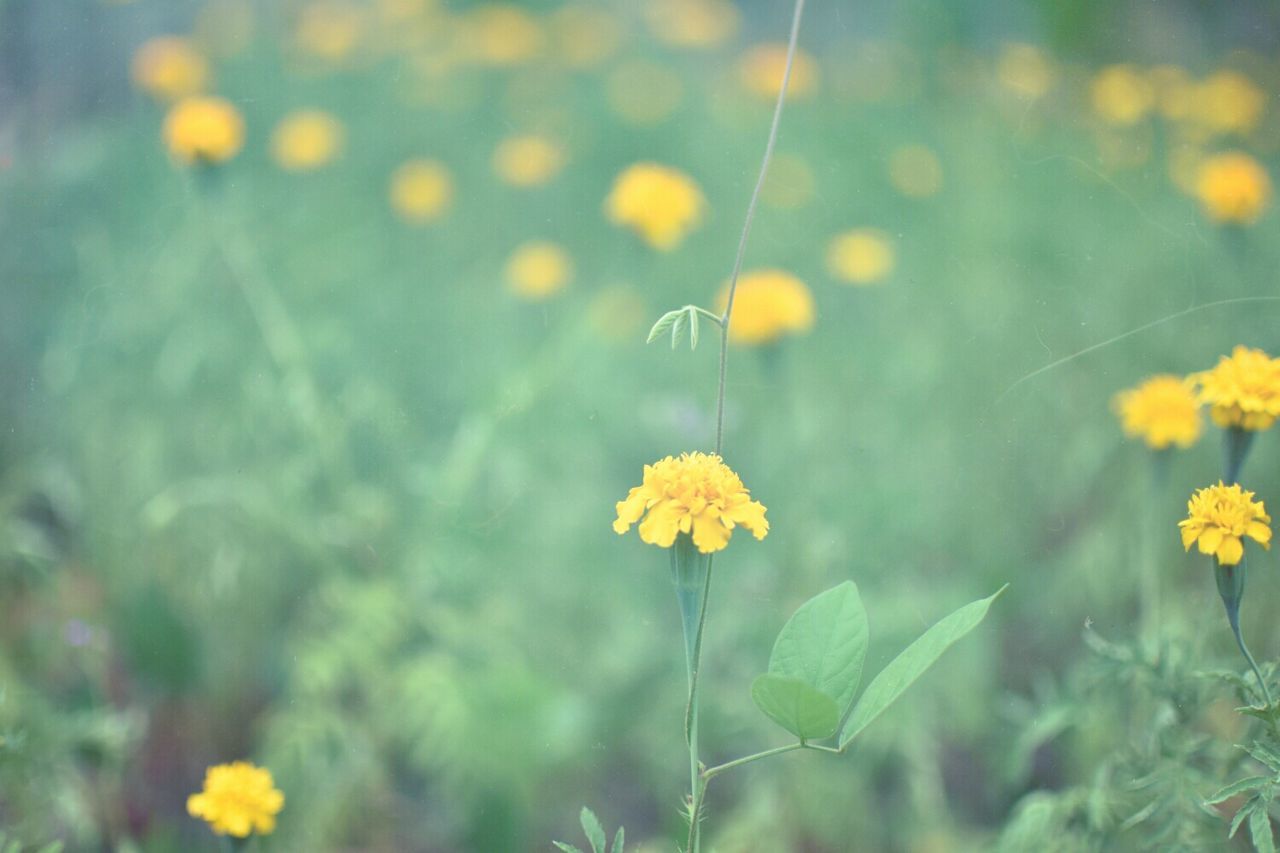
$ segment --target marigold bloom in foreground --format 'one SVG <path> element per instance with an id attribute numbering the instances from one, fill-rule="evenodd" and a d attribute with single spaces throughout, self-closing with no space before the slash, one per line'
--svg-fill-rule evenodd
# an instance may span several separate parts
<path id="1" fill-rule="evenodd" d="M 627 497 L 616 504 L 617 518 L 612 525 L 616 533 L 624 534 L 638 521 L 641 541 L 663 547 L 671 547 L 680 533 L 691 534 L 694 545 L 701 553 L 711 553 L 724 549 L 736 525 L 743 525 L 758 539 L 764 539 L 769 529 L 764 506 L 751 498 L 738 476 L 716 454 L 683 453 L 678 459 L 670 456 L 645 467 L 642 485 L 631 489 Z"/>
<path id="2" fill-rule="evenodd" d="M 887 234 L 873 229 L 852 229 L 833 238 L 827 249 L 827 266 L 832 275 L 841 280 L 856 285 L 867 285 L 882 281 L 892 270 L 895 263 L 894 250 Z"/>
<path id="3" fill-rule="evenodd" d="M 629 167 L 617 177 L 605 204 L 606 215 L 613 224 L 629 227 L 654 248 L 665 251 L 675 248 L 691 230 L 701 222 L 706 202 L 699 187 L 690 177 L 673 168 L 654 163 L 642 162 Z"/>
<path id="4" fill-rule="evenodd" d="M 1114 399 L 1114 407 L 1120 418 L 1125 435 L 1140 438 L 1152 449 L 1160 450 L 1175 444 L 1183 448 L 1189 447 L 1197 441 L 1202 431 L 1202 422 L 1193 381 L 1179 376 L 1164 374 L 1151 377 L 1134 388 L 1119 392 Z"/>
<path id="5" fill-rule="evenodd" d="M 171 108 L 164 121 L 163 136 L 166 144 L 173 157 L 183 163 L 221 163 L 231 158 L 241 149 L 244 137 L 244 124 L 240 114 L 229 101 L 218 97 L 195 96 L 181 100 Z"/>
<path id="6" fill-rule="evenodd" d="M 275 830 L 276 816 L 283 808 L 285 799 L 283 793 L 275 788 L 270 770 L 242 761 L 213 766 L 207 769 L 202 792 L 188 797 L 187 808 L 190 815 L 205 820 L 216 834 L 245 838 L 254 832 L 262 835 L 269 834 Z"/>
<path id="7" fill-rule="evenodd" d="M 1208 157 L 1202 162 L 1196 184 L 1196 193 L 1207 216 L 1215 221 L 1250 225 L 1259 218 L 1269 203 L 1271 194 L 1271 181 L 1265 168 L 1252 157 L 1242 152 L 1234 151 Z"/>
<path id="8" fill-rule="evenodd" d="M 527 299 L 538 301 L 546 299 L 560 292 L 566 287 L 573 275 L 573 264 L 565 250 L 557 244 L 543 241 L 532 241 L 519 246 L 508 261 L 506 268 L 506 275 L 509 286 L 514 293 Z"/>
<path id="9" fill-rule="evenodd" d="M 806 332 L 813 326 L 815 313 L 814 300 L 807 286 L 795 276 L 782 270 L 766 269 L 744 273 L 739 277 L 729 329 L 730 341 L 744 345 L 761 345 L 773 343 L 785 335 Z M 718 307 L 722 312 L 727 305 L 728 289 L 727 283 L 718 297 Z"/>
<path id="10" fill-rule="evenodd" d="M 1243 490 L 1239 484 L 1225 485 L 1221 481 L 1216 485 L 1197 490 L 1188 502 L 1188 518 L 1179 523 L 1184 548 L 1188 551 L 1194 542 L 1201 553 L 1214 555 L 1221 566 L 1233 566 L 1239 563 L 1243 555 L 1242 537 L 1250 537 L 1268 550 L 1271 538 L 1270 517 L 1266 514 L 1263 502 L 1252 500 L 1255 493 Z"/>
<path id="11" fill-rule="evenodd" d="M 1263 430 L 1269 428 L 1280 415 L 1280 359 L 1272 358 L 1261 350 L 1236 345 L 1230 357 L 1223 356 L 1215 367 L 1191 376 L 1198 388 L 1198 402 L 1211 406 L 1211 418 L 1220 427 L 1239 427 L 1246 430 Z"/>
<path id="12" fill-rule="evenodd" d="M 140 47 L 134 55 L 131 66 L 131 74 L 136 86 L 159 99 L 170 101 L 196 94 L 205 89 L 209 79 L 209 64 L 205 58 L 188 39 L 172 36 L 164 36 L 150 39 Z"/>
<path id="13" fill-rule="evenodd" d="M 390 196 L 392 206 L 404 220 L 422 224 L 438 218 L 447 211 L 453 196 L 453 183 L 449 172 L 441 163 L 428 160 L 413 160 L 407 162 L 397 169 L 392 178 Z"/>
<path id="14" fill-rule="evenodd" d="M 308 171 L 317 169 L 333 160 L 342 147 L 343 135 L 342 125 L 331 114 L 318 110 L 301 110 L 286 116 L 276 127 L 272 134 L 271 147 L 273 157 L 282 168 L 291 171 Z"/>

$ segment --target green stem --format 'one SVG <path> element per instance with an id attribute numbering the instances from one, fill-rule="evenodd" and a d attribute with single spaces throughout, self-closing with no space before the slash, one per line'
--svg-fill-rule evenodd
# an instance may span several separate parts
<path id="1" fill-rule="evenodd" d="M 749 763 L 773 756 L 805 748 L 814 748 L 837 753 L 840 751 L 827 747 L 815 747 L 803 742 L 798 742 L 752 754 L 702 771 L 702 780 L 707 781 L 724 772 Z"/>
<path id="2" fill-rule="evenodd" d="M 1215 566 L 1215 579 L 1228 616 L 1229 623 L 1238 646 L 1257 678 L 1262 696 L 1268 709 L 1273 704 L 1268 686 L 1255 660 L 1244 641 L 1240 627 L 1239 614 L 1245 583 L 1246 565 L 1243 558 L 1239 564 L 1232 566 Z"/>

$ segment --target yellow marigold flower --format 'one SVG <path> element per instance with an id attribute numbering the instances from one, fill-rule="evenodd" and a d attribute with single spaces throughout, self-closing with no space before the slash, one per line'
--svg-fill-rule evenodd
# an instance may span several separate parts
<path id="1" fill-rule="evenodd" d="M 905 196 L 913 198 L 924 198 L 934 195 L 940 191 L 943 180 L 943 173 L 941 163 L 933 151 L 922 145 L 907 145 L 896 149 L 891 153 L 888 166 L 890 181 L 897 190 Z"/>
<path id="2" fill-rule="evenodd" d="M 563 149 L 550 139 L 536 135 L 525 135 L 507 138 L 500 143 L 494 153 L 493 166 L 499 177 L 509 184 L 519 187 L 530 187 L 545 184 L 562 169 L 565 159 Z"/>
<path id="3" fill-rule="evenodd" d="M 282 168 L 292 171 L 307 171 L 319 168 L 333 160 L 341 148 L 344 134 L 342 125 L 329 113 L 318 110 L 301 110 L 290 114 L 281 120 L 273 132 L 271 140 L 271 149 L 273 157 Z"/>
<path id="4" fill-rule="evenodd" d="M 740 80 L 748 91 L 763 98 L 773 99 L 777 97 L 786 68 L 787 45 L 781 43 L 760 44 L 750 49 L 741 59 L 738 66 Z M 818 66 L 814 59 L 802 50 L 797 49 L 794 56 L 787 95 L 792 98 L 809 96 L 817 90 L 819 75 Z"/>
<path id="5" fill-rule="evenodd" d="M 295 42 L 305 52 L 329 61 L 339 61 L 351 56 L 359 42 L 365 23 L 361 8 L 340 0 L 320 0 L 304 7 L 299 17 L 295 34 Z"/>
<path id="6" fill-rule="evenodd" d="M 170 108 L 163 125 L 163 138 L 173 157 L 182 163 L 221 163 L 235 155 L 244 143 L 244 124 L 241 115 L 229 101 L 219 97 L 193 96 L 180 101 Z"/>
<path id="7" fill-rule="evenodd" d="M 1051 88 L 1053 81 L 1053 70 L 1043 51 L 1034 45 L 1023 43 L 1008 43 L 1003 46 L 997 66 L 997 78 L 1004 87 L 1017 95 L 1034 100 L 1043 97 Z"/>
<path id="8" fill-rule="evenodd" d="M 1109 66 L 1098 73 L 1091 83 L 1090 91 L 1093 108 L 1103 120 L 1113 124 L 1128 125 L 1135 124 L 1147 115 L 1154 105 L 1155 92 L 1150 82 L 1134 67 L 1122 64 Z"/>
<path id="9" fill-rule="evenodd" d="M 1213 132 L 1243 134 L 1250 132 L 1256 127 L 1265 108 L 1266 95 L 1253 81 L 1243 74 L 1230 70 L 1222 70 L 1211 75 L 1200 83 L 1195 89 L 1193 118 Z"/>
<path id="10" fill-rule="evenodd" d="M 727 0 L 649 0 L 645 7 L 647 21 L 651 30 L 658 39 L 673 46 L 692 48 L 714 46 L 727 40 L 739 27 L 739 15 L 735 5 Z"/>
<path id="11" fill-rule="evenodd" d="M 1268 550 L 1271 538 L 1270 518 L 1265 511 L 1264 502 L 1253 502 L 1254 492 L 1244 491 L 1239 484 L 1225 485 L 1221 481 L 1216 485 L 1197 490 L 1188 502 L 1188 518 L 1180 522 L 1182 543 L 1187 551 L 1194 542 L 1201 553 L 1215 555 L 1220 566 L 1233 566 L 1239 563 L 1243 555 L 1243 537 L 1250 537 Z"/>
<path id="12" fill-rule="evenodd" d="M 606 95 L 610 106 L 619 117 L 629 124 L 640 126 L 650 126 L 664 121 L 678 108 L 683 97 L 684 85 L 678 73 L 665 66 L 642 60 L 632 60 L 621 64 L 611 72 L 606 82 Z"/>
<path id="13" fill-rule="evenodd" d="M 1263 430 L 1269 428 L 1280 415 L 1280 359 L 1272 358 L 1263 351 L 1237 344 L 1230 357 L 1222 356 L 1215 368 L 1196 374 L 1192 377 L 1198 387 L 1198 401 L 1211 407 L 1211 417 L 1219 427 L 1239 427 L 1246 430 Z"/>
<path id="14" fill-rule="evenodd" d="M 518 247 L 506 264 L 506 277 L 511 290 L 520 296 L 533 300 L 543 300 L 560 292 L 566 287 L 573 275 L 573 264 L 567 252 L 557 244 L 544 241 L 530 241 Z"/>
<path id="15" fill-rule="evenodd" d="M 1163 449 L 1175 444 L 1183 448 L 1189 447 L 1197 441 L 1202 431 L 1202 422 L 1193 381 L 1184 377 L 1165 374 L 1151 377 L 1135 387 L 1118 393 L 1113 401 L 1126 435 L 1143 440 L 1152 449 Z"/>
<path id="16" fill-rule="evenodd" d="M 662 251 L 673 250 L 702 219 L 706 203 L 699 186 L 687 175 L 673 168 L 655 163 L 642 162 L 630 166 L 617 177 L 605 204 L 606 216 L 616 225 L 629 227 L 651 246 Z"/>
<path id="17" fill-rule="evenodd" d="M 739 524 L 745 527 L 759 540 L 767 535 L 769 527 L 762 504 L 752 499 L 738 476 L 716 454 L 683 453 L 678 459 L 670 456 L 645 467 L 642 484 L 631 489 L 625 499 L 616 504 L 617 519 L 613 523 L 614 531 L 623 535 L 639 520 L 639 534 L 642 541 L 662 547 L 671 547 L 679 534 L 690 534 L 696 548 L 703 553 L 713 553 L 726 547 L 734 529 Z"/>
<path id="18" fill-rule="evenodd" d="M 730 324 L 730 340 L 741 345 L 760 345 L 773 343 L 785 335 L 806 332 L 813 326 L 815 315 L 814 300 L 809 290 L 803 282 L 792 274 L 776 269 L 764 269 L 744 273 L 739 277 Z M 726 283 L 718 298 L 719 309 L 723 311 L 727 304 L 728 288 Z"/>
<path id="19" fill-rule="evenodd" d="M 453 193 L 453 181 L 447 169 L 439 162 L 428 160 L 412 160 L 400 166 L 392 176 L 390 195 L 392 207 L 406 221 L 421 223 L 432 221 L 443 215 L 451 204 Z"/>
<path id="20" fill-rule="evenodd" d="M 495 66 L 508 66 L 525 62 L 536 57 L 542 52 L 545 37 L 539 22 L 531 15 L 519 6 L 495 3 L 478 6 L 466 18 L 464 31 L 466 42 L 472 57 L 480 63 Z"/>
<path id="21" fill-rule="evenodd" d="M 888 235 L 875 229 L 852 229 L 833 238 L 827 249 L 827 266 L 833 276 L 848 283 L 859 285 L 873 284 L 882 280 L 893 270 L 895 263 L 894 249 Z"/>
<path id="22" fill-rule="evenodd" d="M 1216 221 L 1249 225 L 1258 219 L 1269 204 L 1271 193 L 1271 181 L 1265 168 L 1249 155 L 1237 150 L 1207 157 L 1202 161 L 1196 186 L 1196 193 L 1207 216 Z"/>
<path id="23" fill-rule="evenodd" d="M 139 88 L 157 98 L 170 101 L 197 94 L 206 88 L 210 75 L 209 65 L 205 57 L 189 39 L 172 36 L 162 36 L 146 41 L 134 54 L 131 66 L 132 79 Z"/>
<path id="24" fill-rule="evenodd" d="M 187 798 L 187 809 L 191 816 L 205 820 L 216 834 L 245 838 L 255 832 L 261 835 L 271 834 L 275 828 L 277 814 L 282 810 L 285 799 L 283 793 L 276 788 L 270 771 L 242 760 L 233 763 L 213 766 L 207 769 L 202 791 Z"/>

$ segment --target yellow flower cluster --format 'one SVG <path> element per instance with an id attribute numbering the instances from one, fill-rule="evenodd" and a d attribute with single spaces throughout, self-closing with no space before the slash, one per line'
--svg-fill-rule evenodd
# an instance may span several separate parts
<path id="1" fill-rule="evenodd" d="M 765 269 L 744 273 L 739 277 L 729 329 L 730 340 L 738 344 L 753 346 L 773 343 L 786 335 L 806 332 L 813 326 L 815 315 L 814 300 L 807 286 L 792 274 L 776 269 Z M 719 294 L 718 305 L 721 312 L 726 308 L 729 288 L 727 283 Z"/>
<path id="2" fill-rule="evenodd" d="M 507 282 L 512 291 L 520 296 L 533 301 L 541 301 L 557 294 L 567 286 L 573 275 L 573 264 L 567 252 L 557 244 L 544 241 L 531 241 L 518 247 L 509 260 L 506 267 Z"/>
<path id="3" fill-rule="evenodd" d="M 168 111 L 163 128 L 163 137 L 172 156 L 180 162 L 188 164 L 198 163 L 215 164 L 228 160 L 241 149 L 244 138 L 244 124 L 241 115 L 231 103 L 223 98 L 208 96 L 194 96 L 179 101 Z"/>
<path id="4" fill-rule="evenodd" d="M 873 229 L 852 229 L 833 238 L 827 249 L 827 266 L 832 275 L 841 280 L 854 285 L 869 285 L 881 281 L 893 270 L 895 263 L 893 246 L 887 234 Z"/>
<path id="5" fill-rule="evenodd" d="M 1119 125 L 1133 125 L 1145 117 L 1155 104 L 1156 92 L 1151 82 L 1135 67 L 1122 64 L 1106 67 L 1093 78 L 1090 90 L 1092 105 L 1096 113 L 1106 122 Z"/>
<path id="6" fill-rule="evenodd" d="M 780 43 L 756 45 L 744 54 L 738 65 L 739 78 L 744 88 L 752 94 L 765 99 L 775 99 L 779 92 L 786 67 L 787 45 Z M 817 89 L 819 77 L 818 66 L 814 59 L 798 48 L 794 54 L 787 95 L 791 98 L 802 98 L 813 94 Z"/>
<path id="7" fill-rule="evenodd" d="M 617 518 L 612 525 L 616 533 L 624 534 L 638 521 L 641 541 L 663 547 L 671 547 L 679 534 L 690 534 L 696 548 L 703 553 L 713 553 L 726 547 L 736 526 L 743 525 L 758 539 L 764 539 L 769 529 L 763 505 L 751 499 L 739 476 L 730 469 L 717 454 L 684 453 L 678 458 L 668 457 L 645 467 L 642 484 L 631 489 L 627 497 L 616 505 Z"/>
<path id="8" fill-rule="evenodd" d="M 1266 169 L 1251 156 L 1240 151 L 1231 151 L 1208 157 L 1200 165 L 1195 188 L 1205 214 L 1215 221 L 1240 224 L 1252 224 L 1262 215 L 1271 199 L 1271 182 Z"/>
<path id="9" fill-rule="evenodd" d="M 191 816 L 205 820 L 216 834 L 245 838 L 252 833 L 269 834 L 275 830 L 276 816 L 283 808 L 285 799 L 283 793 L 275 788 L 270 771 L 241 760 L 233 763 L 213 766 L 207 769 L 202 791 L 187 798 L 187 809 Z"/>
<path id="10" fill-rule="evenodd" d="M 1126 435 L 1141 439 L 1152 449 L 1164 449 L 1174 445 L 1184 448 L 1191 447 L 1202 433 L 1202 421 L 1193 381 L 1183 377 L 1164 374 L 1151 377 L 1134 388 L 1119 392 L 1114 399 L 1114 406 L 1121 419 L 1122 427 Z"/>
<path id="11" fill-rule="evenodd" d="M 1243 557 L 1243 537 L 1251 538 L 1268 550 L 1271 538 L 1270 519 L 1262 501 L 1253 502 L 1254 492 L 1244 491 L 1239 484 L 1225 485 L 1220 481 L 1217 485 L 1197 490 L 1188 501 L 1188 518 L 1179 523 L 1184 548 L 1189 551 L 1192 544 L 1197 544 L 1200 553 L 1214 555 L 1221 566 L 1235 566 Z"/>
<path id="12" fill-rule="evenodd" d="M 161 100 L 172 101 L 199 93 L 207 86 L 210 74 L 208 61 L 189 39 L 172 36 L 160 36 L 152 39 L 143 44 L 134 55 L 131 67 L 131 75 L 136 85 L 145 92 Z"/>
<path id="13" fill-rule="evenodd" d="M 271 148 L 273 157 L 282 168 L 291 171 L 309 171 L 317 169 L 332 161 L 342 148 L 343 126 L 329 113 L 318 110 L 300 110 L 286 116 L 276 127 L 272 135 Z"/>
<path id="14" fill-rule="evenodd" d="M 392 206 L 405 222 L 426 223 L 440 218 L 449 208 L 453 195 L 453 182 L 449 172 L 442 164 L 431 160 L 412 160 L 403 164 L 392 176 L 390 196 Z"/>
<path id="15" fill-rule="evenodd" d="M 1269 428 L 1280 415 L 1280 359 L 1272 358 L 1261 350 L 1237 345 L 1230 356 L 1222 356 L 1215 368 L 1192 375 L 1198 391 L 1198 402 L 1211 406 L 1211 417 L 1219 427 L 1239 427 L 1246 430 L 1263 430 Z"/>
<path id="16" fill-rule="evenodd" d="M 654 163 L 642 162 L 630 166 L 617 177 L 605 204 L 606 216 L 615 224 L 631 228 L 652 247 L 662 251 L 673 250 L 702 219 L 706 203 L 699 187 L 689 176 L 673 168 Z"/>

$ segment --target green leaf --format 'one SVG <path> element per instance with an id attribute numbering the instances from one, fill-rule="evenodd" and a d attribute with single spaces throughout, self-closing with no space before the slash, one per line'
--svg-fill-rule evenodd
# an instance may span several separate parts
<path id="1" fill-rule="evenodd" d="M 1258 805 L 1256 798 L 1251 798 L 1236 813 L 1230 825 L 1228 839 L 1233 838 L 1245 819 L 1251 815 Z"/>
<path id="2" fill-rule="evenodd" d="M 556 841 L 551 842 L 561 851 L 564 853 L 584 853 L 580 849 L 573 845 Z"/>
<path id="3" fill-rule="evenodd" d="M 623 826 L 619 828 L 614 838 L 610 853 L 624 853 L 624 845 L 625 835 Z"/>
<path id="4" fill-rule="evenodd" d="M 799 679 L 778 674 L 768 673 L 757 677 L 751 687 L 752 698 L 761 711 L 785 729 L 803 740 L 826 738 L 835 732 L 839 720 L 839 714 L 834 700 Z"/>
<path id="5" fill-rule="evenodd" d="M 651 329 L 647 338 L 646 343 L 651 343 L 663 335 L 675 322 L 677 318 L 683 311 L 678 309 L 667 312 L 658 319 Z"/>
<path id="6" fill-rule="evenodd" d="M 859 684 L 868 643 L 867 616 L 854 582 L 847 581 L 814 597 L 799 607 L 778 635 L 770 658 L 769 673 L 797 678 L 833 700 L 841 717 L 847 712 Z"/>
<path id="7" fill-rule="evenodd" d="M 606 837 L 603 829 L 598 819 L 590 809 L 584 806 L 580 813 L 580 822 L 584 832 L 591 844 L 593 853 L 606 853 Z"/>
<path id="8" fill-rule="evenodd" d="M 1255 850 L 1259 853 L 1275 853 L 1274 839 L 1269 815 L 1266 808 L 1261 805 L 1252 812 L 1250 819 L 1250 833 Z"/>
<path id="9" fill-rule="evenodd" d="M 688 318 L 690 334 L 690 339 L 691 351 L 696 349 L 699 342 L 699 314 L 695 306 L 690 305 L 685 308 L 688 314 Z"/>
<path id="10" fill-rule="evenodd" d="M 898 699 L 904 691 L 938 660 L 944 652 L 981 623 L 995 599 L 1007 588 L 1007 584 L 991 596 L 966 605 L 939 621 L 889 663 L 872 681 L 858 701 L 840 736 L 841 750 Z"/>
<path id="11" fill-rule="evenodd" d="M 1206 804 L 1213 805 L 1221 803 L 1239 794 L 1265 786 L 1272 780 L 1268 776 L 1252 776 L 1234 782 L 1223 787 L 1206 800 Z"/>
<path id="12" fill-rule="evenodd" d="M 672 350 L 676 349 L 683 334 L 684 328 L 688 321 L 688 316 L 684 309 L 679 309 L 676 313 L 671 329 L 671 346 Z"/>

